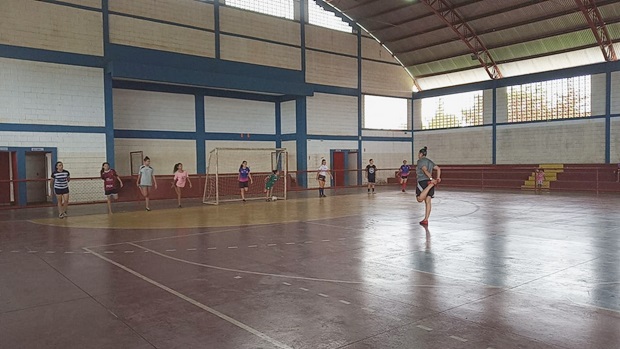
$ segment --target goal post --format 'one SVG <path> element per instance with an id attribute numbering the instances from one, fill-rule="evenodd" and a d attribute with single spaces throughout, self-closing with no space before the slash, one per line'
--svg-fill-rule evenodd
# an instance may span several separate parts
<path id="1" fill-rule="evenodd" d="M 277 197 L 277 199 L 286 199 L 288 182 L 288 153 L 285 148 L 215 148 L 209 152 L 207 163 L 207 171 L 202 203 L 216 205 L 222 202 L 241 200 L 239 181 L 239 170 L 242 162 L 247 160 L 247 165 L 250 169 L 253 182 L 249 184 L 248 190 L 245 194 L 246 200 L 266 199 L 265 188 L 266 180 L 276 169 L 278 178 L 273 187 L 271 197 Z"/>

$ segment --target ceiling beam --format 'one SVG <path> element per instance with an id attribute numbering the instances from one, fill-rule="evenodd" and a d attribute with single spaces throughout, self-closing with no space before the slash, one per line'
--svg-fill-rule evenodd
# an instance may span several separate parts
<path id="1" fill-rule="evenodd" d="M 447 26 L 451 28 L 454 32 L 469 49 L 473 56 L 478 60 L 491 79 L 499 79 L 503 77 L 498 66 L 484 44 L 469 25 L 457 12 L 453 10 L 450 4 L 445 0 L 421 0 L 421 2 L 427 5 Z"/>
<path id="2" fill-rule="evenodd" d="M 595 0 L 575 0 L 576 3 L 585 17 L 587 22 L 591 29 L 606 61 L 616 61 L 617 57 L 613 46 L 613 42 L 607 28 L 606 24 L 601 15 Z"/>

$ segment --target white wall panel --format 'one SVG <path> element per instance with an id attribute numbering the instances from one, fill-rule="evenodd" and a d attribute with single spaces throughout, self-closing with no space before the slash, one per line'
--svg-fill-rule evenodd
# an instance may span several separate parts
<path id="1" fill-rule="evenodd" d="M 358 136 L 358 112 L 357 97 L 326 94 L 318 93 L 307 99 L 307 126 L 308 134 L 337 135 L 349 135 Z"/>
<path id="2" fill-rule="evenodd" d="M 275 134 L 275 103 L 227 98 L 213 97 L 205 97 L 205 126 L 207 132 L 253 133 L 264 134 Z"/>
<path id="3" fill-rule="evenodd" d="M 84 126 L 104 126 L 105 122 L 103 81 L 103 70 L 98 68 L 91 68 L 0 58 L 0 122 L 10 123 Z"/>
<path id="4" fill-rule="evenodd" d="M 281 103 L 281 130 L 282 134 L 287 134 L 296 133 L 296 101 L 289 101 Z"/>
<path id="5" fill-rule="evenodd" d="M 115 164 L 117 172 L 122 176 L 130 175 L 130 152 L 137 151 L 142 151 L 144 156 L 148 156 L 151 160 L 151 165 L 155 171 L 155 175 L 172 175 L 174 165 L 179 162 L 183 164 L 185 169 L 191 174 L 195 174 L 197 170 L 196 161 L 196 145 L 194 140 L 143 139 L 121 139 L 117 138 L 115 141 Z M 169 183 L 158 182 L 158 185 L 169 185 Z"/>
<path id="6" fill-rule="evenodd" d="M 417 158 L 418 151 L 426 145 L 428 148 L 428 157 L 438 164 L 451 165 L 482 164 L 492 164 L 492 127 L 488 127 L 479 127 L 454 129 L 436 130 L 420 132 L 414 134 L 414 152 L 413 156 Z"/>
<path id="7" fill-rule="evenodd" d="M 120 89 L 114 89 L 113 95 L 114 107 L 114 129 L 145 130 L 178 131 L 186 131 L 193 132 L 196 130 L 195 121 L 195 97 L 192 95 L 187 95 L 145 91 L 140 91 Z"/>

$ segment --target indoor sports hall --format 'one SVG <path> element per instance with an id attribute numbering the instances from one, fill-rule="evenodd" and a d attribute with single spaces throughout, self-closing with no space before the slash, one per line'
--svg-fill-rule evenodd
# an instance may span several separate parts
<path id="1" fill-rule="evenodd" d="M 0 0 L 0 348 L 405 349 L 479 348 L 484 349 L 620 349 L 620 2 L 609 0 Z"/>

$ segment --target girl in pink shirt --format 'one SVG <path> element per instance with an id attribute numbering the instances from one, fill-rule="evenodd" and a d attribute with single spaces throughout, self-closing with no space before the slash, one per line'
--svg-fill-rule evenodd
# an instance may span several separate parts
<path id="1" fill-rule="evenodd" d="M 537 169 L 535 172 L 536 187 L 536 191 L 541 190 L 544 183 L 545 177 L 544 169 Z"/>
<path id="2" fill-rule="evenodd" d="M 184 189 L 186 182 L 189 183 L 189 187 L 192 188 L 192 184 L 187 171 L 184 171 L 182 163 L 177 163 L 174 167 L 174 179 L 173 186 L 177 195 L 178 203 L 178 207 L 180 208 L 182 207 L 181 202 L 181 193 L 183 187 Z"/>

